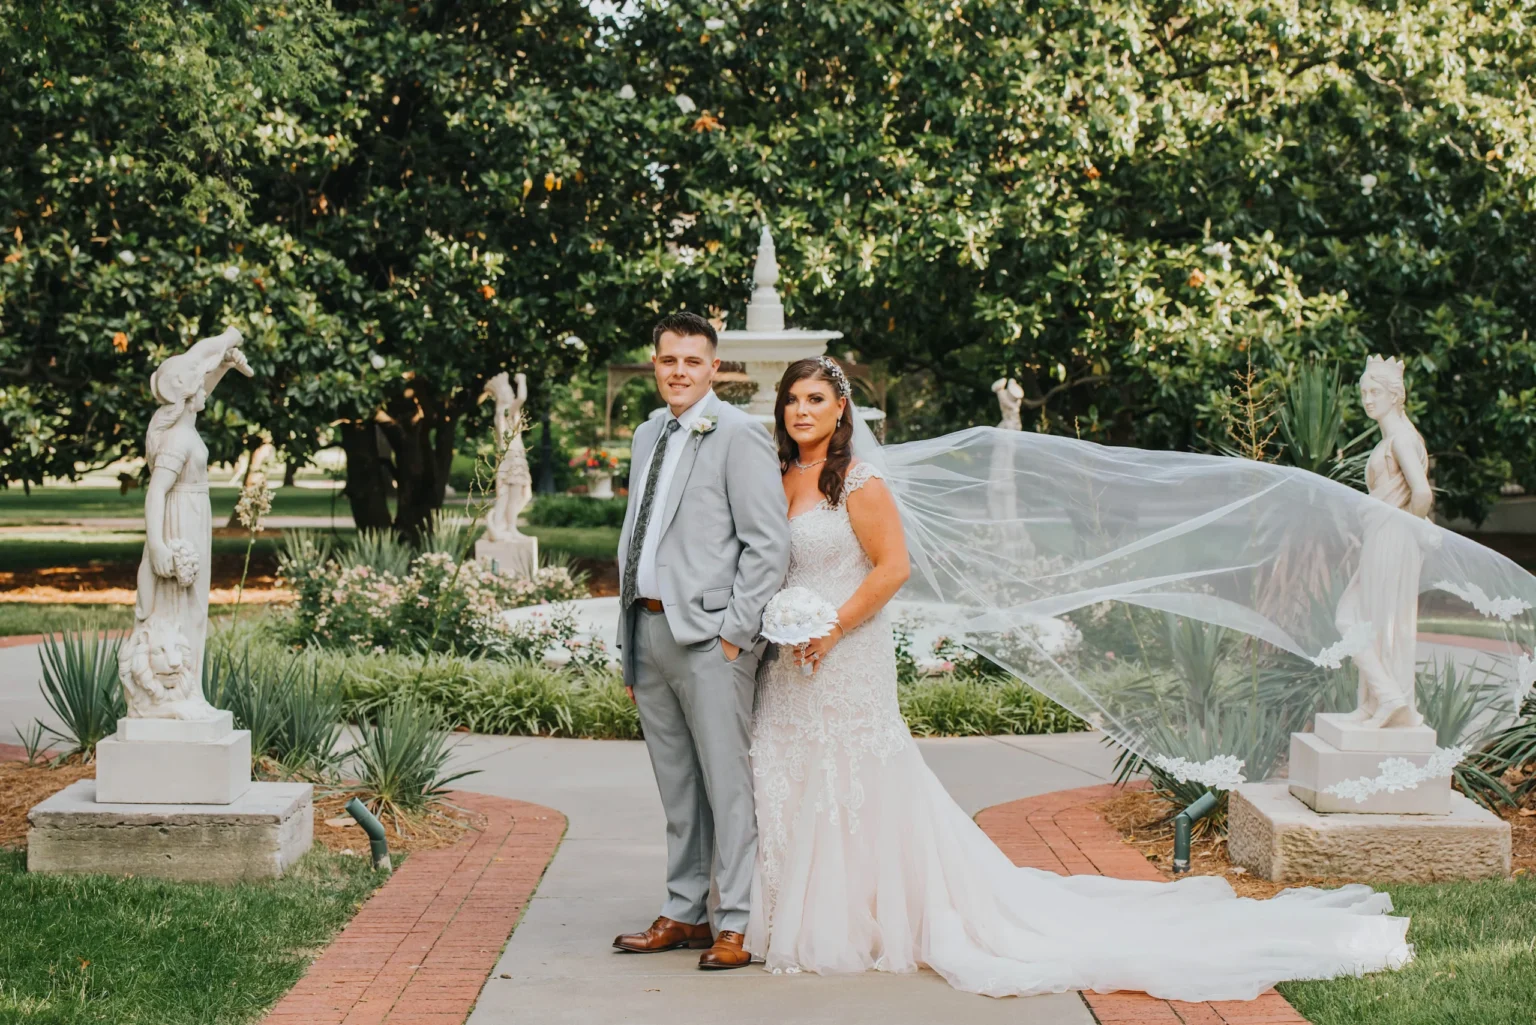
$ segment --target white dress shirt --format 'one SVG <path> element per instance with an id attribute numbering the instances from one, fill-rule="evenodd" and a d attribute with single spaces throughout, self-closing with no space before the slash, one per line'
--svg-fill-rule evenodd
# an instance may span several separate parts
<path id="1" fill-rule="evenodd" d="M 705 407 L 715 398 L 712 390 L 677 417 L 679 429 L 672 432 L 668 439 L 654 497 L 650 518 L 640 552 L 636 585 L 638 596 L 659 601 L 662 597 L 656 570 L 656 550 L 659 544 L 666 499 L 675 473 L 691 434 L 691 428 L 703 414 Z M 651 453 L 641 453 L 646 463 L 639 467 L 632 458 L 630 481 L 631 491 L 639 487 L 643 499 L 644 485 L 650 470 Z M 661 417 L 661 427 L 665 432 L 665 421 L 672 418 L 669 412 Z"/>

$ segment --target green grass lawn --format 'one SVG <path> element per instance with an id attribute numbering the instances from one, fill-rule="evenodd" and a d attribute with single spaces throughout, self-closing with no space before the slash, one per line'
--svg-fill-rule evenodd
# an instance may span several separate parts
<path id="1" fill-rule="evenodd" d="M 81 531 L 69 532 L 16 532 L 0 534 L 0 568 L 11 571 L 50 567 L 87 565 L 91 563 L 137 563 L 142 555 L 144 540 L 143 532 L 123 531 Z M 218 537 L 213 539 L 213 555 L 243 557 L 248 539 L 242 537 Z M 276 538 L 258 538 L 253 549 L 253 557 L 274 559 L 281 543 Z"/>
<path id="2" fill-rule="evenodd" d="M 84 518 L 141 517 L 145 492 L 135 489 L 122 496 L 116 488 L 59 486 L 32 488 L 30 496 L 17 486 L 0 491 L 0 523 L 16 524 L 57 522 Z M 350 509 L 346 498 L 330 490 L 294 487 L 276 489 L 272 515 L 331 516 L 334 496 L 334 512 L 339 517 L 349 517 Z M 226 522 L 239 497 L 239 488 L 215 484 L 209 491 L 216 526 Z"/>
<path id="3" fill-rule="evenodd" d="M 1536 1020 L 1536 879 L 1523 878 L 1514 880 L 1388 886 L 1398 913 L 1412 917 L 1409 939 L 1416 945 L 1416 960 L 1400 972 L 1378 974 L 1359 979 L 1283 984 L 1277 988 L 1309 1021 L 1319 1025 L 1532 1025 Z"/>
<path id="4" fill-rule="evenodd" d="M 83 629 L 91 631 L 125 629 L 133 623 L 133 606 L 126 604 L 67 604 L 0 602 L 0 636 L 30 635 Z M 210 605 L 209 615 L 216 619 L 233 615 L 237 608 L 232 605 Z M 242 616 L 256 616 L 264 606 L 245 605 L 241 611 Z"/>
<path id="5" fill-rule="evenodd" d="M 349 920 L 380 879 L 370 871 L 367 860 L 315 850 L 282 880 L 229 886 L 177 884 L 147 879 L 29 875 L 21 851 L 0 852 L 0 1021 L 44 1025 L 77 1025 L 100 1022 L 118 1025 L 230 1025 L 254 1021 L 301 977 L 309 958 Z"/>
<path id="6" fill-rule="evenodd" d="M 576 527 L 550 527 L 522 526 L 521 532 L 539 539 L 541 556 L 547 554 L 562 553 L 573 558 L 585 558 L 610 561 L 616 559 L 620 529 L 607 527 L 580 528 Z"/>

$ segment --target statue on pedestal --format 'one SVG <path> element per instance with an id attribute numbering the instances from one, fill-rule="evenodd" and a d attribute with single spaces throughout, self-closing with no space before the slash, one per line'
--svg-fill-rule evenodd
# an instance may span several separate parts
<path id="1" fill-rule="evenodd" d="M 1003 419 L 997 425 L 1000 429 L 1022 431 L 1021 411 L 1023 395 L 1022 387 L 1013 378 L 1000 378 L 992 384 L 992 389 L 997 397 Z"/>
<path id="2" fill-rule="evenodd" d="M 149 386 L 160 406 L 152 417 L 145 440 L 149 480 L 145 496 L 146 545 L 138 574 L 134 625 L 119 654 L 119 676 L 125 691 L 129 718 L 196 720 L 213 719 L 218 713 L 203 697 L 201 685 L 211 570 L 212 520 L 208 490 L 207 449 L 197 431 L 196 420 L 210 393 L 231 368 L 249 377 L 253 374 L 240 349 L 242 335 L 232 327 L 219 335 L 198 341 L 185 352 L 166 359 L 152 375 Z"/>
<path id="3" fill-rule="evenodd" d="M 522 536 L 517 529 L 518 517 L 533 497 L 532 478 L 522 437 L 522 410 L 527 398 L 526 376 L 522 373 L 514 374 L 515 391 L 507 373 L 503 371 L 487 381 L 483 393 L 495 402 L 494 426 L 496 442 L 506 446 L 495 473 L 495 501 L 486 521 L 486 538 L 495 542 L 510 540 Z"/>
<path id="4" fill-rule="evenodd" d="M 1404 363 L 1372 356 L 1360 381 L 1361 402 L 1367 415 L 1377 422 L 1383 436 L 1366 463 L 1367 492 L 1394 511 L 1369 509 L 1362 515 L 1363 539 L 1358 566 L 1340 601 L 1334 621 L 1342 636 L 1370 632 L 1370 643 L 1352 657 L 1359 673 L 1358 707 L 1347 719 L 1364 727 L 1419 727 L 1424 722 L 1415 705 L 1415 682 L 1419 577 L 1424 558 L 1423 546 L 1434 536 L 1398 510 L 1424 520 L 1433 507 L 1425 441 L 1405 414 Z"/>

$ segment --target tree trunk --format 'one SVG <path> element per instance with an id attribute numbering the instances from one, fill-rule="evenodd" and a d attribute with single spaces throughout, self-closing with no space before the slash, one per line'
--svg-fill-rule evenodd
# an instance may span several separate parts
<path id="1" fill-rule="evenodd" d="M 353 421 L 341 424 L 341 442 L 347 458 L 347 479 L 344 491 L 348 499 L 355 525 L 360 530 L 384 530 L 392 526 L 388 503 L 389 483 L 387 467 L 380 455 L 376 424 L 371 421 Z"/>
<path id="2" fill-rule="evenodd" d="M 452 466 L 456 441 L 456 421 L 451 414 L 446 414 L 435 427 L 433 443 L 436 472 L 436 479 L 434 496 L 435 507 L 439 509 L 443 506 Z"/>

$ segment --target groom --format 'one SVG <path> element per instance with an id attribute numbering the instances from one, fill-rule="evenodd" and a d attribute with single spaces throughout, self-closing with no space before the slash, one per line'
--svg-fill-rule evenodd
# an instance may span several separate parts
<path id="1" fill-rule="evenodd" d="M 700 969 L 738 968 L 751 961 L 743 947 L 757 843 L 752 777 L 748 759 L 750 723 L 758 665 L 765 643 L 760 637 L 762 611 L 785 580 L 789 555 L 789 528 L 777 457 L 764 426 L 715 396 L 710 385 L 719 366 L 716 330 L 695 313 L 677 313 L 662 318 L 653 329 L 655 378 L 666 405 L 635 431 L 627 512 L 619 546 L 621 589 L 620 644 L 624 681 L 638 712 L 667 819 L 667 896 L 658 919 L 645 932 L 621 935 L 613 943 L 619 950 L 642 953 L 686 947 L 705 950 Z M 706 908 L 713 864 L 718 864 L 718 934 L 712 937 Z"/>

